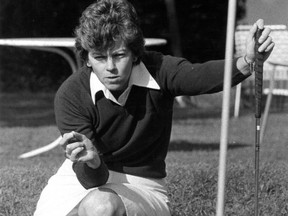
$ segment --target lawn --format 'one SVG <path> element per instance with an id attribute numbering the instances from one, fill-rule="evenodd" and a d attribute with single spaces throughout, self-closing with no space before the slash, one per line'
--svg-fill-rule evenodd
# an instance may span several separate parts
<path id="1" fill-rule="evenodd" d="M 54 120 L 53 107 L 53 94 L 1 94 L 0 98 L 1 102 L 0 109 L 0 134 L 1 138 L 0 155 L 0 216 L 27 216 L 32 215 L 40 193 L 49 178 L 57 169 L 64 160 L 62 150 L 58 147 L 47 153 L 28 159 L 17 159 L 18 155 L 51 142 L 59 136 Z M 170 148 L 167 156 L 168 190 L 171 203 L 172 215 L 200 215 L 215 215 L 217 191 L 218 165 L 221 118 L 221 107 L 208 105 L 202 102 L 208 99 L 198 98 L 201 106 L 182 109 L 175 107 L 175 111 L 172 132 Z M 229 140 L 227 160 L 226 199 L 225 211 L 227 215 L 247 216 L 253 215 L 254 207 L 254 139 L 255 134 L 254 123 L 255 119 L 252 111 L 246 109 L 238 119 L 231 118 L 229 128 Z M 288 113 L 286 109 L 279 111 L 273 111 L 269 117 L 269 122 L 264 140 L 260 148 L 260 215 L 274 216 L 288 215 L 288 126 Z"/>

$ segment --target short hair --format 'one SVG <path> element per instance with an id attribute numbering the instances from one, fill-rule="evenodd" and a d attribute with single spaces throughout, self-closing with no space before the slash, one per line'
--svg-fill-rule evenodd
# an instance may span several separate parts
<path id="1" fill-rule="evenodd" d="M 82 14 L 79 20 L 79 25 L 75 28 L 76 41 L 75 45 L 76 51 L 82 61 L 86 62 L 88 59 L 88 52 L 94 50 L 102 52 L 113 48 L 118 40 L 122 40 L 125 44 L 137 58 L 137 63 L 139 63 L 144 50 L 144 39 L 136 10 L 127 0 L 99 0 L 87 7 Z"/>

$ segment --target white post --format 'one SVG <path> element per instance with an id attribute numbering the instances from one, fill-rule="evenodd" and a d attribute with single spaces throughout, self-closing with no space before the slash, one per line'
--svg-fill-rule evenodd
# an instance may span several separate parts
<path id="1" fill-rule="evenodd" d="M 241 96 L 241 88 L 242 86 L 240 82 L 236 87 L 235 97 L 234 112 L 234 117 L 237 118 L 239 117 L 240 104 Z"/>
<path id="2" fill-rule="evenodd" d="M 226 44 L 225 56 L 224 81 L 223 99 L 222 108 L 221 132 L 220 149 L 219 161 L 218 184 L 217 203 L 217 207 L 216 216 L 224 216 L 225 191 L 225 185 L 226 163 L 227 146 L 228 138 L 229 115 L 230 103 L 231 77 L 233 57 L 234 35 L 235 20 L 236 8 L 236 0 L 229 0 L 227 21 Z"/>

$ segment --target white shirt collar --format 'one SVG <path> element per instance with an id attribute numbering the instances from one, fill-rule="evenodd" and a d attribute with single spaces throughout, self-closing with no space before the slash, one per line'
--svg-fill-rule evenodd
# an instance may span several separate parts
<path id="1" fill-rule="evenodd" d="M 143 63 L 144 62 L 140 62 L 140 64 L 134 66 L 132 70 L 129 82 L 128 87 L 120 96 L 117 101 L 115 98 L 107 88 L 102 84 L 98 78 L 95 73 L 91 72 L 90 79 L 90 87 L 91 95 L 94 105 L 95 103 L 95 94 L 100 91 L 102 90 L 104 94 L 105 97 L 122 106 L 125 104 L 131 89 L 132 84 L 133 85 L 154 89 L 159 90 L 160 88 L 156 81 L 155 80 L 148 71 L 146 67 Z"/>

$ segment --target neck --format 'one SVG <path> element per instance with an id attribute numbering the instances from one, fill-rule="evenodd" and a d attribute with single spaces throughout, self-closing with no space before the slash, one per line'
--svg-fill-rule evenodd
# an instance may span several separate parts
<path id="1" fill-rule="evenodd" d="M 119 97 L 124 91 L 125 90 L 123 90 L 118 90 L 114 91 L 110 91 L 115 98 L 117 101 Z"/>
<path id="2" fill-rule="evenodd" d="M 128 88 L 128 82 L 123 86 L 124 87 L 118 90 L 110 90 L 110 91 L 117 101 L 118 99 L 123 92 Z"/>

